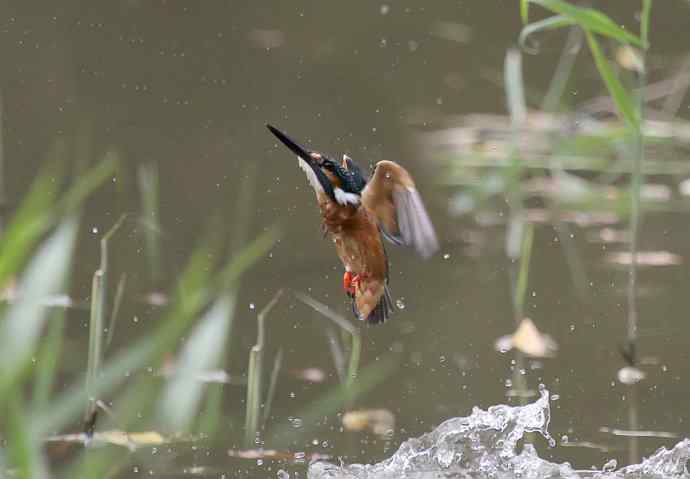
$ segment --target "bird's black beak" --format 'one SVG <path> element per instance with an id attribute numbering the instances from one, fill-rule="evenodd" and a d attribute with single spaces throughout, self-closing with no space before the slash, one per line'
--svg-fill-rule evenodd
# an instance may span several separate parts
<path id="1" fill-rule="evenodd" d="M 288 148 L 294 153 L 298 156 L 304 160 L 309 164 L 312 165 L 314 160 L 311 155 L 311 151 L 309 151 L 286 135 L 286 134 L 273 126 L 267 123 L 267 128 Z"/>

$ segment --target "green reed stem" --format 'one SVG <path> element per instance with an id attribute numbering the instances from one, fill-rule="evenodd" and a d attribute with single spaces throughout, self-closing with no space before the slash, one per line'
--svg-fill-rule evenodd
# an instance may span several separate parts
<path id="1" fill-rule="evenodd" d="M 246 405 L 245 428 L 245 447 L 253 447 L 257 434 L 261 415 L 260 412 L 262 400 L 263 355 L 265 343 L 265 322 L 268 315 L 282 295 L 284 290 L 279 290 L 258 315 L 257 320 L 258 329 L 257 334 L 257 343 L 250 349 Z"/>
<path id="2" fill-rule="evenodd" d="M 634 130 L 635 138 L 635 151 L 632 168 L 631 187 L 631 221 L 630 225 L 631 243 L 631 260 L 628 271 L 628 296 L 627 341 L 631 346 L 637 341 L 638 333 L 638 313 L 637 300 L 638 294 L 637 271 L 637 258 L 640 228 L 642 219 L 641 196 L 641 189 L 644 179 L 643 164 L 645 155 L 644 148 L 644 136 L 639 123 Z M 641 51 L 642 62 L 645 67 L 638 74 L 638 96 L 637 100 L 638 118 L 641 124 L 643 116 L 644 103 L 643 92 L 646 85 L 646 75 L 645 52 Z M 640 27 L 642 44 L 647 48 L 648 44 L 648 35 L 651 10 L 651 0 L 643 0 Z"/>
<path id="3" fill-rule="evenodd" d="M 103 345 L 105 318 L 105 311 L 107 303 L 107 295 L 109 264 L 109 241 L 122 225 L 126 215 L 122 215 L 109 231 L 103 236 L 100 242 L 101 255 L 99 267 L 94 274 L 92 282 L 92 288 L 89 333 L 89 342 L 87 366 L 86 387 L 89 398 L 89 403 L 85 412 L 84 420 L 88 423 L 96 410 L 96 404 L 97 398 L 93 395 L 95 381 L 101 367 L 103 356 Z"/>

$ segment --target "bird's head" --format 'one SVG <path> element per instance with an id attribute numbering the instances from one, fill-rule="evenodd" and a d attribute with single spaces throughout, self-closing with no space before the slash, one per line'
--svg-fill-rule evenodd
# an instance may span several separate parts
<path id="1" fill-rule="evenodd" d="M 366 179 L 357 165 L 347 155 L 343 155 L 343 160 L 339 162 L 321 153 L 307 149 L 292 139 L 283 132 L 271 125 L 267 125 L 268 129 L 287 147 L 298 156 L 300 167 L 304 170 L 311 185 L 317 192 L 322 191 L 339 204 L 347 204 L 358 205 L 361 192 L 366 184 Z"/>

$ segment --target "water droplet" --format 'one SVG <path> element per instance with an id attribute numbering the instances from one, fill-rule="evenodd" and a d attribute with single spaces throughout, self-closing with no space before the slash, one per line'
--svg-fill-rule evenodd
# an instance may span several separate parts
<path id="1" fill-rule="evenodd" d="M 401 310 L 405 309 L 406 306 L 404 302 L 404 298 L 400 298 L 396 300 L 396 307 Z"/>

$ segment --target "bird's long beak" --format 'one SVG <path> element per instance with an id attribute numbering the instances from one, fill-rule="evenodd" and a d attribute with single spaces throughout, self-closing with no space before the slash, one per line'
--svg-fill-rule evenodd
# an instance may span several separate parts
<path id="1" fill-rule="evenodd" d="M 308 164 L 313 165 L 314 160 L 311 155 L 311 152 L 293 140 L 283 132 L 271 125 L 267 124 L 267 128 L 288 148 L 299 157 L 306 161 Z"/>

